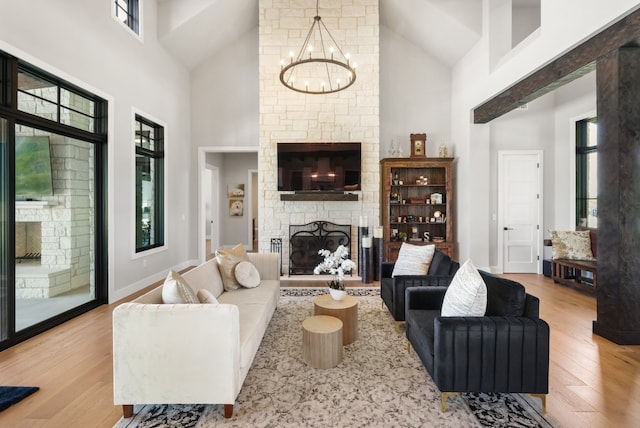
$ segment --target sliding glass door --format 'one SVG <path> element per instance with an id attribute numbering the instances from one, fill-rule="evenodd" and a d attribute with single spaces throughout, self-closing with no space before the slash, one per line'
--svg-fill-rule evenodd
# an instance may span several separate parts
<path id="1" fill-rule="evenodd" d="M 22 330 L 93 300 L 95 295 L 95 189 L 94 146 L 90 143 L 25 126 L 17 126 L 15 133 L 15 285 L 16 331 Z"/>
<path id="2" fill-rule="evenodd" d="M 0 351 L 98 306 L 107 301 L 106 151 L 106 101 L 48 73 L 0 52 Z"/>

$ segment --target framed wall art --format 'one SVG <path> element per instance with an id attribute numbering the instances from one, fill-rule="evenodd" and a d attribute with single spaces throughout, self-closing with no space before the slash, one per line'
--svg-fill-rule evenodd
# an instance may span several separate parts
<path id="1" fill-rule="evenodd" d="M 233 217 L 234 216 L 243 216 L 243 204 L 244 206 L 243 201 L 242 199 L 230 199 L 229 202 L 229 215 Z"/>

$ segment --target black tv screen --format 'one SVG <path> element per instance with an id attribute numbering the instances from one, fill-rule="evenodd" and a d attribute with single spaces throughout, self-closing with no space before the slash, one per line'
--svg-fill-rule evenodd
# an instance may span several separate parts
<path id="1" fill-rule="evenodd" d="M 277 143 L 278 191 L 312 191 L 339 192 L 360 190 L 361 182 L 361 143 L 342 142 L 330 143 L 325 142 L 319 143 Z"/>
<path id="2" fill-rule="evenodd" d="M 50 146 L 48 136 L 16 136 L 15 161 L 15 191 L 16 199 L 26 199 L 34 197 L 52 195 L 53 193 Z"/>

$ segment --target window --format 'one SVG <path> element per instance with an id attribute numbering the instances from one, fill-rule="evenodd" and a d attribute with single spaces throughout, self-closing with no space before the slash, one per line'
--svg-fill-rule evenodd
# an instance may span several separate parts
<path id="1" fill-rule="evenodd" d="M 140 35 L 139 26 L 139 0 L 114 0 L 114 17 L 132 30 L 136 34 Z"/>
<path id="2" fill-rule="evenodd" d="M 163 183 L 164 171 L 164 152 L 163 147 L 164 131 L 163 127 L 136 114 L 135 121 L 136 185 L 136 253 L 164 245 L 164 187 Z"/>
<path id="3" fill-rule="evenodd" d="M 584 226 L 593 228 L 597 228 L 597 122 L 596 118 L 590 118 L 576 122 L 576 225 Z"/>
<path id="4" fill-rule="evenodd" d="M 19 66 L 18 75 L 18 110 L 65 125 L 90 132 L 95 132 L 96 110 L 96 104 L 92 97 L 68 84 L 62 83 L 51 77 L 40 73 L 36 68 L 24 66 Z"/>

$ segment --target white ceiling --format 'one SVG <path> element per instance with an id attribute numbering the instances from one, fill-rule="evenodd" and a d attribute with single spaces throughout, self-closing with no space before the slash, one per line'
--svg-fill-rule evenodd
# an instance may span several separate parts
<path id="1" fill-rule="evenodd" d="M 258 26 L 258 4 L 256 0 L 158 0 L 159 38 L 168 50 L 191 70 L 226 45 Z M 479 39 L 482 31 L 482 0 L 380 0 L 380 23 L 422 49 L 446 65 L 451 66 L 461 59 Z M 310 8 L 315 8 L 316 2 L 312 0 L 307 0 Z"/>

